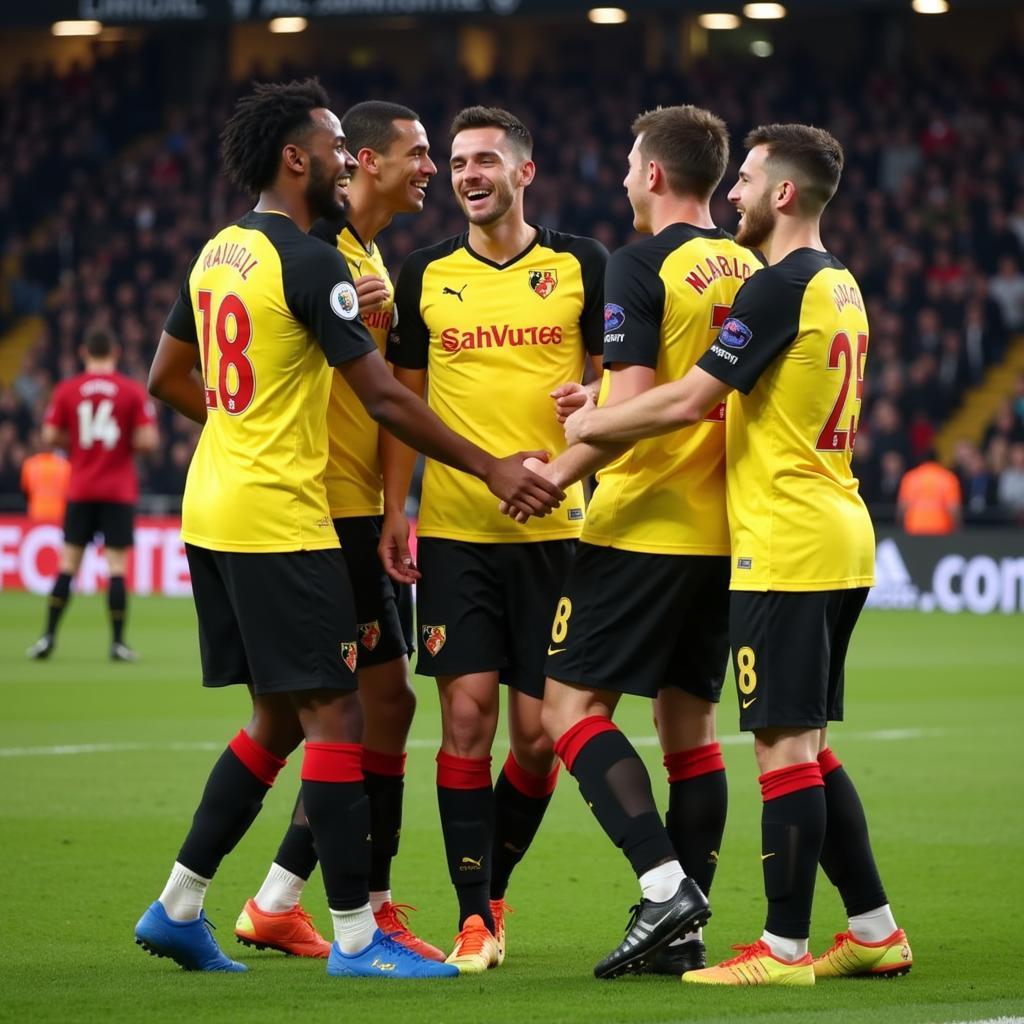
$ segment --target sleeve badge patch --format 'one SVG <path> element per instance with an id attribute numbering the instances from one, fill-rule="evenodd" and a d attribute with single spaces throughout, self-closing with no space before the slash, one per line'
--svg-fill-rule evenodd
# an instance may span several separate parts
<path id="1" fill-rule="evenodd" d="M 359 305 L 357 293 L 353 283 L 342 281 L 336 284 L 330 293 L 330 305 L 332 310 L 339 318 L 349 321 L 354 320 L 359 312 Z"/>
<path id="2" fill-rule="evenodd" d="M 623 324 L 626 318 L 625 311 L 620 305 L 613 303 L 606 303 L 604 307 L 604 328 L 605 332 L 614 331 L 618 330 Z"/>
<path id="3" fill-rule="evenodd" d="M 718 336 L 718 341 L 731 349 L 742 349 L 748 344 L 752 337 L 752 331 L 747 325 L 733 317 L 725 319 Z"/>

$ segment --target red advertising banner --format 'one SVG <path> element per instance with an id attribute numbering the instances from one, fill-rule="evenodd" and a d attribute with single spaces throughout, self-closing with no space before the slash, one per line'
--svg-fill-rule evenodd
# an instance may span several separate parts
<path id="1" fill-rule="evenodd" d="M 134 548 L 128 567 L 128 585 L 131 591 L 141 595 L 155 593 L 170 596 L 191 596 L 190 574 L 180 534 L 180 518 L 176 516 L 138 516 L 135 521 Z M 23 516 L 0 516 L 0 590 L 26 590 L 39 594 L 49 593 L 56 576 L 63 537 L 61 526 L 37 523 Z M 75 590 L 79 593 L 92 593 L 105 588 L 108 576 L 105 561 L 101 556 L 102 548 L 89 545 L 75 581 Z"/>

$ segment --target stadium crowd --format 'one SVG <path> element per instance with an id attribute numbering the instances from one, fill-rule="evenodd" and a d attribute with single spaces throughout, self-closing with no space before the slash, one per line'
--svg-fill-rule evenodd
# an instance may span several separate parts
<path id="1" fill-rule="evenodd" d="M 742 137 L 754 124 L 795 119 L 825 126 L 846 144 L 847 166 L 843 184 L 824 221 L 828 245 L 862 283 L 873 333 L 855 467 L 865 499 L 882 516 L 894 506 L 902 474 L 930 452 L 937 429 L 1024 327 L 1024 110 L 1018 53 L 1008 50 L 978 74 L 946 62 L 818 76 L 811 61 L 702 63 L 687 76 L 667 74 L 624 77 L 613 90 L 600 86 L 598 70 L 581 60 L 514 81 L 499 75 L 480 84 L 454 72 L 421 82 L 411 98 L 395 76 L 374 72 L 344 78 L 317 68 L 339 111 L 368 96 L 413 103 L 433 137 L 434 155 L 444 162 L 452 112 L 473 101 L 506 106 L 520 114 L 535 132 L 538 175 L 527 196 L 527 214 L 535 223 L 596 237 L 612 250 L 632 239 L 630 210 L 621 185 L 632 119 L 639 111 L 685 99 L 720 113 L 733 131 L 734 159 L 725 181 L 733 180 Z M 78 370 L 77 348 L 89 326 L 112 327 L 123 345 L 122 371 L 142 381 L 187 261 L 214 227 L 239 217 L 250 205 L 219 175 L 217 130 L 236 96 L 232 85 L 184 109 L 161 103 L 154 71 L 142 52 L 122 52 L 60 77 L 49 70 L 26 71 L 5 91 L 0 136 L 12 159 L 0 172 L 0 248 L 5 263 L 2 321 L 40 312 L 46 324 L 9 388 L 0 388 L 0 499 L 12 505 L 23 460 L 39 447 L 37 428 L 54 383 Z M 967 521 L 1024 520 L 1024 377 L 1020 378 L 979 444 L 962 440 L 954 457 Z M 423 215 L 393 224 L 385 243 L 393 274 L 410 250 L 463 230 L 443 169 L 430 190 Z M 198 429 L 162 408 L 160 449 L 141 466 L 145 494 L 180 496 Z M 721 188 L 712 207 L 717 221 L 727 227 L 736 220 Z M 275 78 L 307 72 L 288 68 Z"/>

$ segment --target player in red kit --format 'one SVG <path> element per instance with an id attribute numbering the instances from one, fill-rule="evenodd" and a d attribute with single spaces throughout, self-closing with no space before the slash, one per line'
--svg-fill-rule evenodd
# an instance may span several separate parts
<path id="1" fill-rule="evenodd" d="M 158 443 L 153 405 L 142 386 L 115 371 L 119 350 L 111 332 L 101 329 L 89 333 L 80 352 L 86 372 L 56 385 L 43 424 L 43 443 L 66 448 L 70 455 L 71 473 L 59 574 L 50 595 L 44 633 L 26 652 L 31 659 L 45 659 L 54 651 L 57 626 L 69 600 L 71 582 L 80 565 L 86 545 L 102 532 L 109 575 L 108 602 L 112 631 L 110 658 L 116 661 L 135 661 L 136 653 L 123 642 L 127 595 L 125 576 L 128 551 L 132 545 L 134 508 L 139 493 L 133 455 L 155 449 Z"/>

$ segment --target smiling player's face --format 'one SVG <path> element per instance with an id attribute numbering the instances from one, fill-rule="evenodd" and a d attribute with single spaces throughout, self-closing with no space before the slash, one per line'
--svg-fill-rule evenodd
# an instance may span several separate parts
<path id="1" fill-rule="evenodd" d="M 453 140 L 450 162 L 453 188 L 456 198 L 468 221 L 473 224 L 484 225 L 492 224 L 505 216 L 515 201 L 517 189 L 522 185 L 523 169 L 527 163 L 509 142 L 506 133 L 501 128 L 472 128 L 458 133 Z"/>

